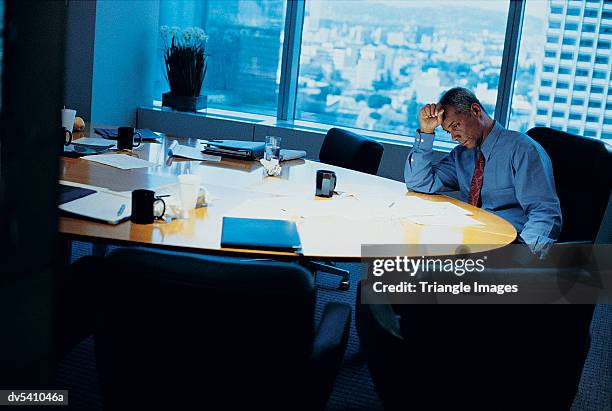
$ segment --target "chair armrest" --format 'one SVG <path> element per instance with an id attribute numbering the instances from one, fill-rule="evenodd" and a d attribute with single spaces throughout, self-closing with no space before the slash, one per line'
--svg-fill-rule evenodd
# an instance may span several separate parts
<path id="1" fill-rule="evenodd" d="M 336 375 L 342 361 L 348 340 L 351 314 L 351 308 L 348 304 L 331 302 L 326 305 L 318 328 L 315 335 L 312 352 L 309 361 L 309 376 L 307 380 L 310 384 L 308 397 L 309 403 L 307 409 L 323 409 L 332 390 Z"/>

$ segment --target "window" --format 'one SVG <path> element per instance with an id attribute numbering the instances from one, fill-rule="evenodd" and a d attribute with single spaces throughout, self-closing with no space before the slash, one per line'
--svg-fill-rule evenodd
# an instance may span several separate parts
<path id="1" fill-rule="evenodd" d="M 558 73 L 561 75 L 567 75 L 571 74 L 572 69 L 565 67 L 559 67 Z"/>
<path id="2" fill-rule="evenodd" d="M 590 102 L 589 100 L 588 107 L 591 108 L 600 108 L 601 106 L 601 101 L 599 101 L 591 100 Z"/>
<path id="3" fill-rule="evenodd" d="M 581 69 L 577 69 L 576 72 L 576 76 L 579 77 L 579 76 L 586 77 L 589 75 L 589 70 Z"/>
<path id="4" fill-rule="evenodd" d="M 598 30 L 602 31 L 602 26 L 612 27 L 607 21 L 602 21 L 604 5 L 601 0 L 590 3 L 585 7 L 585 2 L 571 1 L 527 0 L 525 4 L 525 16 L 522 27 L 517 64 L 517 74 L 512 101 L 512 108 L 509 128 L 525 131 L 537 124 L 565 129 L 570 121 L 575 124 L 588 116 L 601 119 L 602 114 L 612 118 L 612 112 L 608 115 L 597 110 L 610 99 L 609 88 L 602 84 L 602 80 L 609 80 L 609 71 L 602 68 L 594 70 L 594 65 L 610 64 L 610 38 L 596 36 Z M 553 34 L 548 28 L 551 22 L 561 21 L 562 35 Z M 553 108 L 548 108 L 550 116 L 538 116 L 538 111 L 546 108 L 549 103 L 554 103 Z M 590 52 L 597 42 L 597 53 Z M 549 81 L 551 85 L 547 87 L 542 86 L 544 81 Z M 531 112 L 525 109 L 521 111 L 519 107 L 531 107 Z M 573 132 L 580 133 L 580 129 L 574 125 Z M 532 17 L 539 14 L 543 15 L 539 20 Z M 580 15 L 584 13 L 585 21 L 579 20 Z M 583 113 L 588 106 L 592 112 Z M 534 72 L 535 76 L 529 77 L 528 72 Z M 572 61 L 577 61 L 578 65 L 572 66 Z M 584 32 L 582 39 L 577 32 Z M 550 39 L 551 35 L 562 39 Z M 558 57 L 558 63 L 551 58 Z M 588 124 L 597 124 L 596 120 Z M 533 106 L 541 102 L 539 107 Z"/>
<path id="5" fill-rule="evenodd" d="M 596 123 L 598 123 L 599 122 L 599 118 L 596 116 L 587 116 L 586 119 L 587 122 Z"/>
<path id="6" fill-rule="evenodd" d="M 574 128 L 568 127 L 567 129 L 567 133 L 573 134 L 576 135 L 580 134 L 580 130 L 576 128 Z"/>
<path id="7" fill-rule="evenodd" d="M 589 137 L 596 137 L 597 133 L 597 131 L 588 129 L 590 130 L 585 130 L 584 135 L 584 136 Z"/>
<path id="8" fill-rule="evenodd" d="M 605 19 L 612 19 L 612 11 L 606 10 L 604 10 L 602 14 L 602 18 Z"/>
<path id="9" fill-rule="evenodd" d="M 593 71 L 593 78 L 596 79 L 606 79 L 607 77 L 607 73 L 603 71 L 599 71 L 595 70 L 597 71 Z"/>
<path id="10" fill-rule="evenodd" d="M 175 0 L 160 2 L 160 25 L 177 26 L 184 28 L 190 26 L 201 26 L 208 34 L 207 52 L 211 54 L 202 93 L 208 95 L 208 107 L 253 112 L 251 113 L 276 115 L 279 84 L 279 77 L 285 14 L 285 0 L 221 0 L 189 1 Z M 156 81 L 157 96 L 168 90 L 161 66 L 161 50 L 160 52 L 160 69 Z"/>
<path id="11" fill-rule="evenodd" d="M 595 32 L 595 30 L 596 26 L 592 24 L 583 24 L 582 29 L 582 31 L 587 33 L 591 33 Z"/>
<path id="12" fill-rule="evenodd" d="M 605 117 L 603 123 L 603 124 L 608 125 L 612 125 L 612 117 Z"/>
<path id="13" fill-rule="evenodd" d="M 586 91 L 586 85 L 584 84 L 574 84 L 574 91 Z"/>
<path id="14" fill-rule="evenodd" d="M 565 45 L 575 45 L 576 43 L 576 39 L 574 38 L 568 37 L 564 37 L 563 40 L 562 44 Z"/>
<path id="15" fill-rule="evenodd" d="M 509 0 L 492 2 L 485 15 L 480 8 L 481 2 L 462 4 L 460 17 L 454 7 L 441 7 L 431 14 L 431 1 L 325 0 L 308 0 L 305 5 L 296 106 L 296 119 L 409 135 L 418 127 L 418 111 L 422 105 L 438 100 L 442 92 L 454 86 L 462 86 L 473 90 L 490 114 L 494 113 L 501 66 Z M 439 138 L 451 140 L 444 132 Z"/>
<path id="16" fill-rule="evenodd" d="M 591 55 L 587 54 L 579 54 L 577 60 L 580 62 L 590 62 L 591 60 Z"/>
<path id="17" fill-rule="evenodd" d="M 611 48 L 611 44 L 610 41 L 599 40 L 597 44 L 597 48 L 600 49 L 608 50 Z"/>
<path id="18" fill-rule="evenodd" d="M 207 95 L 209 107 L 275 116 L 282 111 L 279 106 L 294 97 L 295 111 L 288 114 L 288 120 L 303 120 L 391 133 L 395 135 L 413 135 L 418 125 L 418 111 L 423 104 L 437 101 L 444 90 L 461 85 L 474 91 L 490 114 L 495 110 L 505 44 L 515 44 L 506 40 L 506 25 L 510 0 L 500 0 L 493 2 L 469 1 L 458 5 L 449 0 L 432 16 L 430 0 L 395 1 L 391 0 L 308 0 L 299 4 L 304 7 L 303 23 L 299 27 L 287 20 L 286 7 L 295 3 L 282 0 L 160 0 L 160 25 L 187 27 L 200 25 L 209 35 L 207 50 L 211 55 L 203 93 Z M 611 47 L 609 24 L 610 12 L 599 2 L 589 3 L 583 12 L 584 3 L 575 1 L 528 0 L 525 7 L 513 95 L 505 99 L 504 104 L 512 103 L 509 128 L 525 131 L 537 121 L 550 126 L 549 113 L 555 117 L 555 126 L 567 127 L 565 112 L 581 109 L 593 97 L 607 108 L 608 88 L 601 86 L 603 80 L 608 81 L 609 51 Z M 292 73 L 297 75 L 281 86 L 280 81 L 288 76 L 281 72 L 285 39 L 302 39 L 300 44 L 290 44 L 294 54 L 287 61 L 299 63 Z M 168 89 L 160 62 L 154 92 L 159 96 Z M 592 77 L 595 85 L 586 93 Z M 590 52 L 598 40 L 596 54 Z M 555 103 L 554 108 L 547 108 L 548 102 Z M 292 33 L 284 33 L 285 27 L 291 28 Z M 579 21 L 582 12 L 587 20 Z"/>
<path id="19" fill-rule="evenodd" d="M 576 23 L 572 23 L 566 22 L 565 26 L 565 30 L 572 31 L 576 31 L 578 28 L 578 24 Z"/>
<path id="20" fill-rule="evenodd" d="M 606 112 L 608 110 L 612 110 L 612 102 L 607 102 L 606 105 L 605 110 L 606 108 Z"/>

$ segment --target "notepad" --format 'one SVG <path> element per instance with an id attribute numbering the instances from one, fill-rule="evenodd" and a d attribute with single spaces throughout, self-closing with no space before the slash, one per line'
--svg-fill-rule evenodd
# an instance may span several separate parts
<path id="1" fill-rule="evenodd" d="M 230 217 L 223 217 L 221 246 L 229 248 L 239 248 L 260 249 L 280 251 L 297 251 L 301 249 L 301 243 L 295 222 L 286 220 L 257 219 Z"/>
<path id="2" fill-rule="evenodd" d="M 156 166 L 156 164 L 142 159 L 124 154 L 102 154 L 98 155 L 94 155 L 84 156 L 80 159 L 97 162 L 103 164 L 114 167 L 122 169 L 129 169 L 142 168 Z"/>
<path id="3" fill-rule="evenodd" d="M 129 218 L 131 214 L 131 200 L 129 195 L 126 195 L 103 188 L 65 181 L 60 181 L 60 196 L 58 208 L 64 212 L 78 217 L 82 217 L 110 224 L 117 224 Z"/>

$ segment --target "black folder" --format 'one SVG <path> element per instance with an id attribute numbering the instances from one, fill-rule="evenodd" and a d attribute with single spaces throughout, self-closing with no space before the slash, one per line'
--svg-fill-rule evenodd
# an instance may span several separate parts
<path id="1" fill-rule="evenodd" d="M 262 157 L 264 153 L 265 143 L 261 142 L 234 140 L 213 140 L 208 142 L 204 150 L 206 154 L 250 160 L 255 160 Z"/>
<path id="2" fill-rule="evenodd" d="M 229 248 L 239 248 L 260 249 L 282 251 L 298 251 L 301 247 L 301 243 L 295 222 L 284 220 L 258 219 L 227 217 L 223 217 L 221 246 Z"/>

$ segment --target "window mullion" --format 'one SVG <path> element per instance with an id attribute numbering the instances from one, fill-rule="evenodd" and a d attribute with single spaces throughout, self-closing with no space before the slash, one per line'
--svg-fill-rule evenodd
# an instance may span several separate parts
<path id="1" fill-rule="evenodd" d="M 509 6 L 508 18 L 507 22 L 502 61 L 494 118 L 504 127 L 508 126 L 512 101 L 513 88 L 516 71 L 525 6 L 525 0 L 511 0 Z"/>
<path id="2" fill-rule="evenodd" d="M 284 36 L 281 65 L 281 71 L 278 100 L 277 113 L 277 119 L 282 120 L 290 120 L 294 118 L 297 89 L 297 83 L 299 68 L 299 60 L 305 5 L 304 0 L 287 0 L 287 7 L 284 32 Z"/>

